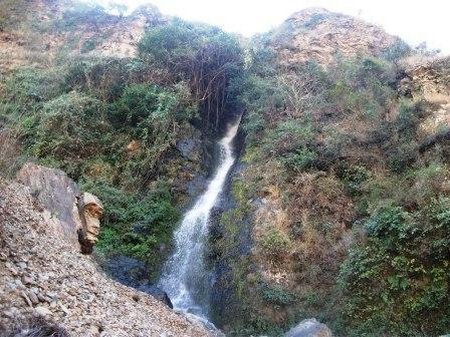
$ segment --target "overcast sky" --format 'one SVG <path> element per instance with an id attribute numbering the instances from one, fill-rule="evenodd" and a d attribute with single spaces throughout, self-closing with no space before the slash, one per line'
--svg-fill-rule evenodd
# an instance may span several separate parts
<path id="1" fill-rule="evenodd" d="M 399 36 L 414 46 L 424 41 L 433 49 L 440 49 L 446 54 L 450 54 L 450 1 L 444 0 L 307 0 L 186 0 L 113 0 L 117 2 L 121 2 L 133 7 L 149 2 L 155 4 L 163 13 L 178 16 L 189 20 L 200 21 L 220 26 L 227 31 L 240 33 L 246 36 L 250 36 L 255 33 L 264 32 L 278 25 L 294 12 L 309 7 L 323 7 L 330 10 L 352 15 L 382 26 L 388 32 Z M 96 0 L 94 1 L 106 3 L 112 0 Z"/>

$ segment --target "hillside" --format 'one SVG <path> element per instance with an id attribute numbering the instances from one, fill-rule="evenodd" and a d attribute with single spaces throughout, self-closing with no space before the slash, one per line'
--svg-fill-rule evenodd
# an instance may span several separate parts
<path id="1" fill-rule="evenodd" d="M 218 293 L 216 319 L 232 327 L 238 336 L 262 330 L 277 335 L 284 328 L 305 317 L 316 317 L 327 323 L 338 336 L 432 336 L 445 333 L 449 329 L 448 314 L 448 226 L 445 216 L 448 205 L 448 130 L 449 100 L 448 59 L 427 60 L 397 38 L 390 36 L 379 28 L 352 18 L 320 9 L 309 9 L 295 14 L 278 29 L 256 38 L 253 43 L 253 64 L 249 71 L 247 89 L 241 97 L 247 108 L 243 125 L 246 135 L 246 146 L 231 186 L 235 206 L 221 215 L 219 240 L 210 242 L 219 276 L 217 283 Z M 233 313 L 224 310 L 233 306 Z M 420 318 L 427 315 L 426 323 Z"/>
<path id="2" fill-rule="evenodd" d="M 201 312 L 201 320 L 212 322 L 228 336 L 331 336 L 347 336 L 439 336 L 449 332 L 450 162 L 450 59 L 413 47 L 375 25 L 321 8 L 305 9 L 292 15 L 276 29 L 248 39 L 224 32 L 216 27 L 165 16 L 150 4 L 127 16 L 110 14 L 103 8 L 67 0 L 19 0 L 0 3 L 0 235 L 2 247 L 0 276 L 5 287 L 1 304 L 3 326 L 37 313 L 71 335 L 182 336 L 211 335 L 190 314 Z M 80 254 L 75 229 L 64 221 L 73 212 L 73 197 L 50 197 L 33 187 L 42 186 L 41 173 L 55 170 L 55 177 L 71 178 L 64 186 L 98 196 L 91 239 L 80 249 L 93 255 Z M 189 297 L 189 305 L 171 310 L 148 295 L 154 284 L 165 289 L 162 275 L 170 264 L 170 283 L 182 285 L 178 303 Z M 228 132 L 237 121 L 240 126 L 230 139 Z M 188 265 L 171 265 L 169 261 L 193 261 Z M 185 225 L 191 235 L 177 231 Z M 200 204 L 204 195 L 215 199 Z M 176 276 L 188 274 L 185 284 Z M 195 207 L 198 218 L 188 218 Z M 100 233 L 97 239 L 100 212 Z"/>
<path id="3" fill-rule="evenodd" d="M 111 280 L 101 272 L 92 258 L 81 254 L 76 246 L 76 233 L 71 236 L 62 234 L 61 228 L 65 226 L 60 220 L 56 218 L 36 200 L 31 188 L 18 183 L 8 183 L 0 181 L 0 245 L 1 249 L 0 262 L 0 280 L 2 287 L 0 298 L 0 336 L 10 336 L 8 332 L 17 331 L 13 336 L 26 335 L 26 329 L 34 329 L 37 335 L 46 323 L 57 336 L 162 336 L 210 336 L 213 335 L 195 322 L 190 322 L 147 294 L 136 291 Z M 49 185 L 52 174 L 59 174 L 49 171 L 43 181 L 43 187 L 51 190 L 54 186 Z M 59 210 L 73 207 L 70 203 L 66 205 L 59 205 Z M 68 193 L 56 189 L 52 193 Z"/>
<path id="4" fill-rule="evenodd" d="M 382 28 L 343 14 L 331 12 L 322 8 L 310 8 L 293 14 L 279 27 L 270 33 L 269 44 L 276 50 L 280 63 L 286 66 L 291 66 L 313 60 L 324 65 L 334 62 L 338 58 L 351 58 L 361 55 L 379 56 L 395 44 L 403 42 L 398 38 L 387 34 Z"/>
<path id="5" fill-rule="evenodd" d="M 1 5 L 0 24 L 0 68 L 3 73 L 19 67 L 27 66 L 44 67 L 56 66 L 64 54 L 74 56 L 78 58 L 99 57 L 116 57 L 123 58 L 136 56 L 138 42 L 144 33 L 145 29 L 163 24 L 169 20 L 162 15 L 156 7 L 150 5 L 141 7 L 130 16 L 117 16 L 106 13 L 102 8 L 72 1 L 35 0 L 29 1 L 19 0 L 21 1 L 6 1 Z"/>

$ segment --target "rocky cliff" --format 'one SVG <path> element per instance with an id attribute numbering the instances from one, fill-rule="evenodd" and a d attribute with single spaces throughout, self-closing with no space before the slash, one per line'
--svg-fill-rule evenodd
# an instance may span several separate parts
<path id="1" fill-rule="evenodd" d="M 21 0 L 13 3 L 7 2 L 1 5 L 0 24 L 0 70 L 3 74 L 23 66 L 36 66 L 40 67 L 54 65 L 63 53 L 78 57 L 119 57 L 123 58 L 136 56 L 137 44 L 146 29 L 167 22 L 168 18 L 162 15 L 157 8 L 151 5 L 143 6 L 130 15 L 126 16 L 109 15 L 99 7 L 91 6 L 75 1 L 34 0 L 30 1 Z"/>
<path id="2" fill-rule="evenodd" d="M 336 57 L 347 58 L 362 55 L 379 55 L 400 41 L 400 39 L 388 34 L 380 27 L 368 23 L 353 17 L 338 13 L 331 12 L 322 8 L 309 8 L 293 14 L 281 26 L 270 33 L 270 45 L 276 49 L 281 64 L 291 66 L 313 60 L 321 64 L 327 65 L 335 61 Z"/>

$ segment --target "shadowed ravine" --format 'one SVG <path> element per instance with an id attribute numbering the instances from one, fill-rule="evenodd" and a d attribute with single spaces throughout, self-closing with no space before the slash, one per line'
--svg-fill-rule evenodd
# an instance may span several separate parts
<path id="1" fill-rule="evenodd" d="M 237 132 L 240 120 L 230 126 L 226 134 L 218 143 L 220 150 L 220 157 L 217 169 L 205 192 L 201 195 L 192 208 L 185 213 L 181 225 L 174 234 L 175 246 L 175 252 L 166 263 L 163 274 L 159 282 L 159 286 L 168 293 L 175 309 L 192 313 L 204 319 L 208 319 L 210 286 L 210 278 L 204 264 L 204 250 L 208 235 L 209 220 L 211 210 L 215 205 L 221 193 L 228 174 L 235 161 L 232 145 Z"/>

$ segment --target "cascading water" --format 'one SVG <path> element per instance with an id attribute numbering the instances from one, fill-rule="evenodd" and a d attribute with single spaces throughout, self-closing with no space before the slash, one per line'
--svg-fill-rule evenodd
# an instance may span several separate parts
<path id="1" fill-rule="evenodd" d="M 218 143 L 220 150 L 220 158 L 218 167 L 204 194 L 200 196 L 194 205 L 185 215 L 180 226 L 174 235 L 175 241 L 175 252 L 167 262 L 162 276 L 159 282 L 159 287 L 166 291 L 176 309 L 194 314 L 207 320 L 208 311 L 210 278 L 204 264 L 204 249 L 208 236 L 208 225 L 211 210 L 216 203 L 223 188 L 227 175 L 235 160 L 233 154 L 232 143 L 237 131 L 240 119 L 234 125 L 230 126 L 226 134 Z"/>

